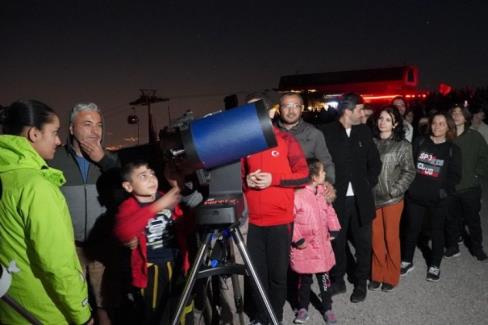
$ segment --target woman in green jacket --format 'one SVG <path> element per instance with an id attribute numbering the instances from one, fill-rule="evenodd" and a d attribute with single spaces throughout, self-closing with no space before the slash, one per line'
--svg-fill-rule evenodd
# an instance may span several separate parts
<path id="1" fill-rule="evenodd" d="M 93 324 L 88 303 L 87 286 L 75 250 L 72 226 L 66 202 L 59 188 L 65 181 L 62 172 L 48 167 L 45 160 L 52 159 L 56 149 L 61 143 L 58 135 L 59 119 L 51 108 L 40 102 L 32 100 L 15 102 L 4 110 L 0 116 L 3 132 L 0 139 L 0 264 L 6 266 L 15 262 L 20 271 L 12 274 L 12 282 L 7 293 L 43 324 Z M 0 324 L 28 324 L 27 320 L 4 302 L 0 301 Z"/>

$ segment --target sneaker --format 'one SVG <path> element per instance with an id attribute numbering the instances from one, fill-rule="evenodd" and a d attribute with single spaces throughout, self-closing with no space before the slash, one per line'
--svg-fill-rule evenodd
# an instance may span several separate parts
<path id="1" fill-rule="evenodd" d="M 351 295 L 350 300 L 353 303 L 357 303 L 361 302 L 365 300 L 367 294 L 366 285 L 356 285 Z"/>
<path id="2" fill-rule="evenodd" d="M 252 321 L 248 324 L 251 325 L 262 325 L 264 324 L 259 321 L 255 320 Z"/>
<path id="3" fill-rule="evenodd" d="M 327 310 L 324 314 L 324 319 L 327 325 L 328 324 L 335 324 L 337 323 L 337 319 L 333 311 L 331 310 Z"/>
<path id="4" fill-rule="evenodd" d="M 485 252 L 481 249 L 481 250 L 475 253 L 474 255 L 477 259 L 479 261 L 484 263 L 488 263 L 488 257 Z"/>
<path id="5" fill-rule="evenodd" d="M 457 239 L 457 243 L 463 243 L 464 239 L 463 235 L 459 235 Z"/>
<path id="6" fill-rule="evenodd" d="M 461 255 L 460 251 L 458 246 L 455 246 L 447 248 L 444 255 L 446 258 L 457 257 Z"/>
<path id="7" fill-rule="evenodd" d="M 405 275 L 414 270 L 414 267 L 413 263 L 409 262 L 402 261 L 401 264 L 401 272 L 400 272 L 402 276 Z"/>
<path id="8" fill-rule="evenodd" d="M 431 266 L 428 270 L 426 278 L 427 281 L 436 282 L 438 282 L 440 278 L 440 271 L 439 267 L 433 266 Z"/>
<path id="9" fill-rule="evenodd" d="M 376 291 L 380 289 L 381 283 L 376 281 L 369 281 L 368 288 L 368 289 L 372 291 Z"/>
<path id="10" fill-rule="evenodd" d="M 338 295 L 336 294 L 341 294 L 346 292 L 346 286 L 345 282 L 341 281 L 343 282 L 333 282 L 329 289 L 331 296 Z"/>
<path id="11" fill-rule="evenodd" d="M 386 283 L 383 283 L 381 289 L 384 292 L 389 292 L 393 290 L 394 288 L 394 286 L 390 284 Z"/>
<path id="12" fill-rule="evenodd" d="M 303 324 L 310 319 L 308 312 L 305 308 L 301 308 L 296 315 L 296 316 L 293 322 L 296 324 Z"/>

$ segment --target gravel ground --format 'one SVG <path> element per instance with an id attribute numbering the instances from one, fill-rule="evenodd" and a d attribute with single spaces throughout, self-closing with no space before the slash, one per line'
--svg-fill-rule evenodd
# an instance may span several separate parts
<path id="1" fill-rule="evenodd" d="M 360 303 L 354 304 L 348 301 L 353 289 L 353 284 L 347 283 L 347 293 L 339 295 L 333 297 L 333 308 L 338 320 L 338 324 L 457 324 L 488 324 L 488 263 L 482 263 L 472 256 L 464 245 L 460 245 L 461 256 L 443 259 L 441 267 L 441 277 L 439 282 L 435 283 L 426 281 L 427 265 L 419 249 L 416 250 L 414 261 L 415 269 L 400 279 L 400 284 L 393 291 L 386 293 L 379 291 L 368 291 L 366 300 Z M 485 251 L 488 251 L 488 183 L 484 188 L 481 214 Z M 311 304 L 309 308 L 310 319 L 306 324 L 321 324 L 325 323 L 319 311 Z M 289 304 L 285 304 L 283 324 L 293 324 L 294 314 Z M 315 281 L 312 289 L 314 293 L 319 293 Z"/>
<path id="2" fill-rule="evenodd" d="M 461 256 L 443 260 L 441 267 L 441 279 L 436 284 L 425 280 L 427 268 L 426 263 L 422 256 L 421 252 L 417 249 L 414 260 L 415 269 L 402 278 L 399 286 L 391 292 L 369 291 L 365 301 L 357 304 L 350 303 L 349 299 L 353 286 L 348 283 L 347 293 L 339 295 L 333 297 L 333 309 L 340 324 L 488 324 L 488 263 L 481 263 L 469 253 L 465 246 L 461 245 Z M 485 189 L 483 196 L 482 223 L 485 247 L 485 252 L 488 248 L 488 193 Z M 311 317 L 307 324 L 325 324 L 319 312 L 311 305 L 309 311 Z M 294 315 L 288 303 L 285 307 L 284 324 L 292 324 Z M 314 292 L 318 293 L 318 288 L 314 286 Z M 488 189 L 488 185 L 483 188 Z"/>

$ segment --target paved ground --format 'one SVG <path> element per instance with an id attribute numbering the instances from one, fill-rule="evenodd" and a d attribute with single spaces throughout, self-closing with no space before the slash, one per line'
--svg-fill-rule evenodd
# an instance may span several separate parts
<path id="1" fill-rule="evenodd" d="M 443 260 L 441 267 L 441 279 L 438 283 L 427 282 L 425 279 L 427 266 L 420 251 L 416 250 L 414 262 L 416 268 L 407 275 L 401 278 L 399 286 L 393 291 L 388 293 L 368 291 L 367 299 L 363 303 L 353 304 L 348 300 L 352 291 L 352 285 L 348 285 L 347 293 L 335 296 L 333 308 L 340 324 L 488 324 L 488 263 L 481 263 L 471 256 L 465 247 L 461 245 L 461 256 Z M 484 190 L 483 198 L 482 221 L 485 249 L 488 249 L 488 191 Z M 318 311 L 310 306 L 311 318 L 307 324 L 320 324 L 324 323 Z M 287 303 L 285 309 L 285 324 L 292 324 L 293 313 Z M 317 286 L 313 291 L 318 292 Z"/>
<path id="2" fill-rule="evenodd" d="M 401 279 L 399 286 L 389 293 L 378 291 L 369 291 L 365 301 L 357 304 L 350 303 L 349 299 L 353 286 L 348 283 L 347 293 L 339 295 L 333 297 L 333 309 L 338 319 L 338 324 L 425 324 L 488 324 L 488 263 L 481 263 L 469 253 L 465 246 L 461 245 L 461 256 L 447 259 L 443 259 L 441 267 L 441 280 L 436 283 L 425 281 L 427 268 L 426 263 L 420 251 L 416 250 L 414 261 L 415 269 Z M 484 186 L 483 204 L 481 212 L 485 251 L 488 251 L 488 186 Z M 309 312 L 311 317 L 307 324 L 324 324 L 322 317 L 317 309 L 310 305 Z M 293 324 L 294 314 L 287 302 L 284 313 L 284 324 Z M 313 291 L 318 293 L 318 288 L 314 282 Z"/>

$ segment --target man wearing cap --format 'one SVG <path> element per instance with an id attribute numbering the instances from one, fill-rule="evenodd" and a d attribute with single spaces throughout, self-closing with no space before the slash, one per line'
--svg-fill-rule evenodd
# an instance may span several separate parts
<path id="1" fill-rule="evenodd" d="M 344 95 L 338 106 L 339 119 L 333 122 L 320 127 L 323 133 L 335 166 L 336 175 L 335 182 L 337 197 L 334 204 L 342 229 L 336 239 L 332 242 L 337 264 L 330 272 L 332 282 L 331 293 L 335 294 L 347 292 L 344 278 L 347 266 L 346 249 L 348 232 L 355 247 L 356 264 L 354 270 L 354 289 L 350 299 L 354 303 L 362 301 L 366 298 L 366 287 L 370 272 L 371 258 L 371 226 L 375 213 L 374 199 L 372 189 L 376 184 L 381 168 L 381 162 L 369 128 L 360 122 L 363 116 L 364 100 L 359 94 L 349 93 Z"/>
<path id="2" fill-rule="evenodd" d="M 304 107 L 302 98 L 300 94 L 289 92 L 280 96 L 279 117 L 277 125 L 283 131 L 291 133 L 297 139 L 301 146 L 306 158 L 315 158 L 320 160 L 323 162 L 326 169 L 326 178 L 330 183 L 334 183 L 335 179 L 335 170 L 334 165 L 323 135 L 316 127 L 306 122 L 302 118 L 302 112 Z"/>

